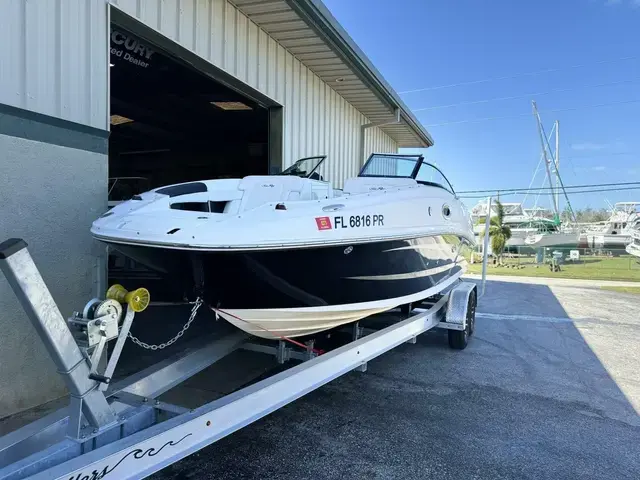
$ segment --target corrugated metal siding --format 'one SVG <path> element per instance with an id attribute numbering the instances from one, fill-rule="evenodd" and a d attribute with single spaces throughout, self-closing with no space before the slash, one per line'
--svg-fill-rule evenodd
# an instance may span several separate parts
<path id="1" fill-rule="evenodd" d="M 338 184 L 347 176 L 355 174 L 362 162 L 357 157 L 359 126 L 370 121 L 297 58 L 226 0 L 114 0 L 115 5 L 285 106 L 284 167 L 301 157 L 325 153 L 329 155 L 327 177 Z M 14 106 L 103 129 L 108 128 L 108 59 L 107 2 L 79 0 L 1 0 L 0 5 L 0 102 Z M 378 151 L 387 152 L 397 151 L 397 143 L 379 128 L 367 130 L 364 152 Z"/>
<path id="2" fill-rule="evenodd" d="M 22 108 L 106 130 L 108 106 L 107 93 L 108 64 L 107 51 L 107 5 L 102 2 L 79 0 L 1 0 L 0 5 L 0 103 Z"/>
<path id="3" fill-rule="evenodd" d="M 302 157 L 325 154 L 329 157 L 322 173 L 325 178 L 340 186 L 346 177 L 356 175 L 362 163 L 357 157 L 360 126 L 370 121 L 286 49 L 226 0 L 113 0 L 114 5 L 133 16 L 273 99 L 284 106 L 285 116 L 284 143 L 284 167 Z M 368 129 L 365 141 L 365 152 L 397 152 L 397 144 L 379 128 Z"/>

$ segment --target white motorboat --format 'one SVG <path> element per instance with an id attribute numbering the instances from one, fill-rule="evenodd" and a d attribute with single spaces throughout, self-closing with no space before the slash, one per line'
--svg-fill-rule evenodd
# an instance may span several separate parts
<path id="1" fill-rule="evenodd" d="M 640 217 L 639 215 L 629 227 L 630 241 L 626 247 L 626 251 L 630 254 L 640 258 Z"/>
<path id="2" fill-rule="evenodd" d="M 507 225 L 516 225 L 529 221 L 532 217 L 525 212 L 521 203 L 502 203 L 501 201 L 504 211 L 503 223 Z M 487 201 L 481 201 L 472 208 L 471 213 L 472 223 L 477 227 L 484 228 L 484 226 L 481 222 L 486 218 L 487 212 Z M 491 218 L 498 214 L 496 201 L 494 201 L 491 206 Z"/>
<path id="3" fill-rule="evenodd" d="M 374 154 L 368 160 L 357 177 L 346 180 L 342 191 L 336 190 L 317 174 L 325 156 L 302 159 L 278 175 L 192 182 L 154 189 L 116 206 L 94 222 L 91 231 L 94 237 L 134 260 L 158 272 L 170 281 L 183 283 L 192 297 L 200 297 L 223 318 L 245 331 L 263 338 L 292 337 L 316 333 L 440 293 L 460 278 L 467 266 L 460 253 L 462 245 L 474 242 L 473 229 L 466 209 L 438 168 L 424 161 L 421 155 Z"/>
<path id="4" fill-rule="evenodd" d="M 512 249 L 518 249 L 525 246 L 525 240 L 530 233 L 535 233 L 538 229 L 527 225 L 533 219 L 525 212 L 521 203 L 502 203 L 504 210 L 503 224 L 510 227 L 511 231 L 511 237 L 507 242 L 506 247 Z M 471 216 L 475 235 L 477 240 L 484 235 L 485 221 L 487 213 L 487 204 L 485 200 L 475 205 L 471 212 Z M 497 207 L 494 201 L 492 204 L 490 217 L 497 216 Z"/>
<path id="5" fill-rule="evenodd" d="M 587 230 L 585 234 L 587 243 L 590 248 L 599 249 L 623 250 L 631 240 L 630 227 L 636 219 L 640 217 L 638 210 L 640 206 L 640 202 L 619 202 L 614 205 L 610 218 L 600 226 Z"/>

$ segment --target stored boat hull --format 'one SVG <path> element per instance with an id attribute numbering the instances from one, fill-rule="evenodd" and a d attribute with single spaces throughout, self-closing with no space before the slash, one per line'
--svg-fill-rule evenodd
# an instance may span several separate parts
<path id="1" fill-rule="evenodd" d="M 541 248 L 545 247 L 552 248 L 577 248 L 579 242 L 580 236 L 578 232 L 554 232 L 554 233 L 530 235 L 525 241 L 526 245 L 533 248 Z"/>
<path id="2" fill-rule="evenodd" d="M 626 247 L 626 252 L 637 257 L 640 257 L 640 219 L 637 219 L 635 224 L 631 230 L 630 241 Z"/>
<path id="3" fill-rule="evenodd" d="M 588 244 L 590 248 L 599 249 L 624 250 L 626 246 L 631 240 L 631 236 L 627 234 L 622 233 L 620 234 L 588 234 L 587 237 Z"/>

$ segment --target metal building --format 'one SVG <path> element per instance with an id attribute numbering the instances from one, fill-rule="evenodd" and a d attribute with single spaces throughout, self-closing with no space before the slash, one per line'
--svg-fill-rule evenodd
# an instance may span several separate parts
<path id="1" fill-rule="evenodd" d="M 64 315 L 94 293 L 103 274 L 102 254 L 87 233 L 91 222 L 108 208 L 109 178 L 151 178 L 151 183 L 174 183 L 200 177 L 276 172 L 302 157 L 321 154 L 328 155 L 323 177 L 339 185 L 350 175 L 355 175 L 369 152 L 395 152 L 400 147 L 429 147 L 433 140 L 319 0 L 0 0 L 0 233 L 25 238 Z M 0 418 L 64 394 L 63 387 L 5 281 L 0 282 Z"/>

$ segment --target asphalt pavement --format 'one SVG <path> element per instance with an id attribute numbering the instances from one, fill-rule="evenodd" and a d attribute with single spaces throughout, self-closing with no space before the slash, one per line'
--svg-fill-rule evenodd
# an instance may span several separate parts
<path id="1" fill-rule="evenodd" d="M 640 296 L 585 288 L 490 281 L 480 302 L 475 335 L 464 352 L 449 349 L 444 331 L 433 331 L 419 337 L 416 345 L 406 344 L 370 362 L 367 373 L 351 372 L 268 416 L 154 475 L 154 479 L 460 479 L 640 479 Z M 227 388 L 238 388 L 238 380 L 232 381 L 230 371 L 236 367 L 260 376 L 274 366 L 269 356 L 237 352 L 242 357 L 214 367 L 226 373 L 222 384 L 215 370 L 204 371 L 183 387 L 170 392 L 172 401 L 215 398 Z"/>

